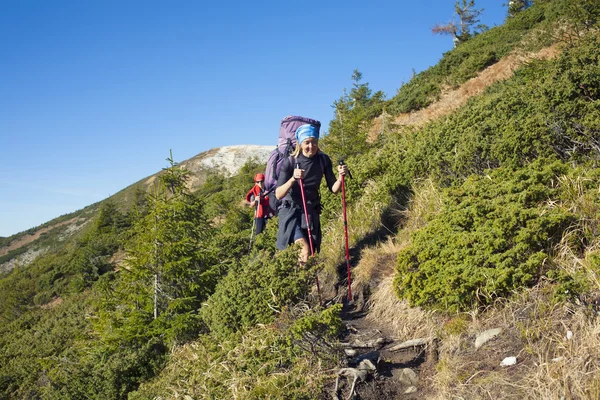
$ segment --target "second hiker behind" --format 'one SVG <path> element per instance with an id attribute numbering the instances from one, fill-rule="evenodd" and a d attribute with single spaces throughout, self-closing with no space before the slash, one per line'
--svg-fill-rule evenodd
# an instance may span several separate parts
<path id="1" fill-rule="evenodd" d="M 254 215 L 256 227 L 256 234 L 260 234 L 265 228 L 267 219 L 273 216 L 273 213 L 269 205 L 269 194 L 264 191 L 264 182 L 265 176 L 261 173 L 257 173 L 254 178 L 255 184 L 251 190 L 246 194 L 246 201 L 248 205 L 254 207 L 255 211 Z"/>

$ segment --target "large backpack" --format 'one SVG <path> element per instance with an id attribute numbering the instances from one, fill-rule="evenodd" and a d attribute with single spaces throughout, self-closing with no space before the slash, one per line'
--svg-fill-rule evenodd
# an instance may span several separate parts
<path id="1" fill-rule="evenodd" d="M 281 120 L 277 147 L 270 155 L 267 163 L 265 175 L 265 190 L 270 193 L 269 199 L 271 207 L 277 216 L 281 202 L 275 198 L 275 190 L 280 170 L 284 160 L 290 157 L 296 146 L 296 131 L 301 125 L 310 124 L 315 126 L 320 129 L 321 124 L 320 121 L 299 116 L 287 116 Z"/>

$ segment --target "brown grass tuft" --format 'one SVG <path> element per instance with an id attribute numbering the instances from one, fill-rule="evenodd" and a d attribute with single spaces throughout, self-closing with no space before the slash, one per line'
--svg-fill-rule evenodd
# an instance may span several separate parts
<path id="1" fill-rule="evenodd" d="M 596 356 L 600 341 L 600 320 L 584 308 L 568 303 L 557 303 L 552 301 L 552 286 L 545 283 L 534 288 L 518 293 L 510 300 L 501 300 L 484 312 L 470 314 L 472 319 L 463 335 L 443 336 L 440 347 L 440 361 L 437 367 L 437 373 L 429 380 L 436 392 L 435 399 L 463 398 L 584 399 L 600 399 L 600 357 Z M 502 335 L 477 350 L 473 346 L 473 340 L 482 331 L 491 328 L 503 328 Z M 512 367 L 499 367 L 500 361 L 506 356 L 517 356 L 518 364 Z"/>
<path id="2" fill-rule="evenodd" d="M 40 306 L 40 308 L 45 309 L 51 309 L 61 304 L 62 304 L 63 300 L 61 297 L 56 297 L 47 303 Z"/>
<path id="3" fill-rule="evenodd" d="M 398 299 L 393 288 L 393 277 L 389 276 L 382 281 L 367 302 L 369 309 L 369 319 L 380 324 L 384 323 L 390 330 L 392 335 L 401 340 L 407 340 L 417 338 L 430 338 L 435 336 L 438 328 L 439 321 L 434 312 L 429 311 L 425 311 L 419 308 L 410 307 L 406 301 Z"/>

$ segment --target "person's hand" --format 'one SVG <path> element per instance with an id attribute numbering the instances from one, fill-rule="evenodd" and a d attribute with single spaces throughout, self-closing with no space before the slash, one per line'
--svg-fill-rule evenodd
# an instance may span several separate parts
<path id="1" fill-rule="evenodd" d="M 347 165 L 343 164 L 345 165 L 339 165 L 337 166 L 339 177 L 344 176 L 348 174 L 348 169 Z"/>
<path id="2" fill-rule="evenodd" d="M 303 169 L 295 168 L 293 173 L 293 177 L 295 180 L 302 179 L 304 176 L 304 171 Z"/>

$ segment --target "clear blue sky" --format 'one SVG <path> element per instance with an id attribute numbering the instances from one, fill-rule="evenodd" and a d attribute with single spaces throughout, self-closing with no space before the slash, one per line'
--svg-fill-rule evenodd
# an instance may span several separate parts
<path id="1" fill-rule="evenodd" d="M 2 151 L 2 172 L 0 176 L 0 236 L 8 236 L 101 200 L 164 167 L 170 148 L 178 162 L 214 147 L 241 144 L 275 145 L 280 118 L 293 113 L 321 120 L 326 130 L 333 115 L 331 104 L 350 86 L 353 69 L 359 69 L 372 91 L 383 90 L 389 99 L 412 74 L 435 64 L 453 45 L 450 37 L 432 35 L 431 28 L 436 22 L 450 22 L 454 13 L 454 0 L 410 1 L 355 0 L 283 1 L 79 1 L 0 1 L 0 147 Z M 502 0 L 476 0 L 476 8 L 485 8 L 480 21 L 491 27 L 502 24 L 507 12 Z"/>

